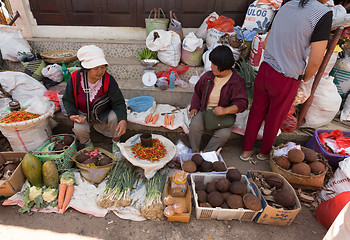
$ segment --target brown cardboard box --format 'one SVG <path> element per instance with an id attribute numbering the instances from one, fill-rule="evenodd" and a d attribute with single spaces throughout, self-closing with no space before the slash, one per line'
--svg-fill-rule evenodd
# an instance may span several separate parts
<path id="1" fill-rule="evenodd" d="M 186 223 L 189 222 L 191 214 L 192 206 L 191 198 L 191 194 L 188 183 L 187 181 L 187 189 L 185 197 L 174 197 L 175 201 L 177 201 L 181 202 L 186 206 L 187 212 L 185 212 L 181 214 L 176 214 L 170 217 L 167 217 L 168 221 L 173 222 L 182 222 Z M 173 177 L 169 177 L 166 186 L 165 192 L 165 196 L 166 198 L 169 194 L 170 196 L 170 190 L 171 178 Z"/>
<path id="2" fill-rule="evenodd" d="M 260 199 L 262 203 L 263 211 L 256 216 L 255 220 L 257 223 L 273 225 L 286 226 L 290 225 L 301 209 L 301 205 L 293 187 L 292 187 L 284 177 L 277 173 L 264 171 L 248 171 L 247 176 L 251 185 L 254 190 L 256 194 Z M 262 195 L 260 191 L 255 183 L 252 178 L 252 173 L 261 173 L 264 177 L 272 175 L 277 176 L 283 180 L 283 184 L 282 189 L 287 190 L 293 192 L 296 199 L 296 202 L 292 210 L 283 210 L 275 208 L 269 205 L 268 204 Z"/>
<path id="3" fill-rule="evenodd" d="M 26 179 L 23 173 L 21 163 L 20 163 L 15 170 L 10 178 L 4 183 L 0 186 L 0 196 L 9 197 L 13 195 L 22 188 L 23 185 Z M 10 161 L 17 162 L 21 162 L 26 153 L 24 152 L 0 152 L 0 165 L 2 165 L 6 163 L 4 162 Z"/>

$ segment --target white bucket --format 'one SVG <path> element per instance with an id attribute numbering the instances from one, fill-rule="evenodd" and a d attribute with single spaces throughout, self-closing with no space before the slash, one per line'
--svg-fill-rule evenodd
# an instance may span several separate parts
<path id="1" fill-rule="evenodd" d="M 58 94 L 58 98 L 62 114 L 65 116 L 67 116 L 67 113 L 64 107 L 63 103 L 62 98 L 64 94 L 65 90 L 61 90 Z"/>

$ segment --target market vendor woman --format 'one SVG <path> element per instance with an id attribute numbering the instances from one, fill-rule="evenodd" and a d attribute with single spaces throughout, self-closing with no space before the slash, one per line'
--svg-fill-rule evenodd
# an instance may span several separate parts
<path id="1" fill-rule="evenodd" d="M 195 87 L 191 103 L 189 117 L 192 118 L 189 131 L 189 138 L 191 146 L 193 152 L 199 152 L 201 139 L 205 129 L 205 120 L 203 117 L 203 111 L 211 109 L 215 115 L 221 116 L 228 115 L 232 116 L 234 118 L 236 113 L 242 112 L 247 109 L 248 103 L 246 87 L 244 79 L 232 68 L 235 62 L 232 51 L 226 46 L 218 46 L 210 52 L 209 59 L 211 62 L 211 70 L 202 75 Z M 231 126 L 215 129 L 212 137 L 209 142 L 203 150 L 203 152 L 210 151 L 215 151 L 227 142 L 232 132 L 233 124 Z"/>
<path id="2" fill-rule="evenodd" d="M 127 117 L 125 101 L 116 81 L 110 74 L 105 71 L 108 64 L 102 49 L 94 45 L 89 45 L 78 49 L 77 56 L 81 62 L 82 70 L 77 71 L 72 73 L 67 85 L 63 98 L 63 103 L 69 117 L 74 123 L 73 131 L 80 142 L 87 147 L 94 147 L 90 137 L 90 127 L 93 126 L 95 130 L 108 137 L 111 137 L 113 142 L 112 149 L 113 152 L 119 151 L 117 144 L 121 136 L 126 132 L 127 124 Z M 96 106 L 97 102 L 102 103 L 103 100 L 109 103 L 106 110 L 102 111 L 99 118 L 95 117 L 93 106 Z M 90 111 L 88 117 L 88 108 Z"/>

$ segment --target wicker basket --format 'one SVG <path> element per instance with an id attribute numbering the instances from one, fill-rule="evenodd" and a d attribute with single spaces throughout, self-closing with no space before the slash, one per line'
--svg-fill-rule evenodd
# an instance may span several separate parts
<path id="1" fill-rule="evenodd" d="M 47 63 L 54 63 L 61 64 L 63 60 L 66 64 L 74 61 L 78 59 L 77 56 L 77 51 L 73 50 L 59 50 L 55 51 L 52 51 L 42 52 L 41 55 Z M 61 55 L 66 55 L 65 54 L 69 56 L 63 56 Z"/>
<path id="2" fill-rule="evenodd" d="M 99 183 L 106 177 L 108 173 L 116 163 L 117 162 L 117 158 L 111 153 L 101 148 L 95 147 L 93 148 L 85 148 L 79 151 L 73 156 L 73 160 L 76 164 L 76 165 L 80 170 L 82 176 L 89 182 L 98 184 Z M 101 152 L 111 158 L 114 162 L 111 163 L 103 166 L 97 166 L 93 168 L 86 165 L 78 162 L 75 160 L 77 156 L 81 154 L 83 152 L 90 152 L 94 150 L 99 150 L 97 151 Z"/>
<path id="3" fill-rule="evenodd" d="M 312 173 L 309 175 L 303 175 L 297 174 L 289 170 L 287 170 L 279 166 L 275 161 L 273 157 L 273 151 L 287 146 L 287 144 L 283 144 L 278 146 L 270 153 L 270 164 L 272 171 L 280 174 L 292 185 L 296 187 L 300 187 L 305 186 L 314 187 L 318 188 L 323 186 L 326 174 L 330 168 L 327 161 L 322 154 L 317 153 L 318 157 L 319 158 L 321 162 L 325 164 L 326 169 L 323 173 L 316 175 Z M 305 149 L 305 147 L 301 146 L 302 149 Z"/>
<path id="4" fill-rule="evenodd" d="M 55 163 L 56 166 L 59 171 L 67 170 L 71 168 L 73 166 L 74 162 L 72 158 L 75 154 L 77 152 L 76 137 L 72 134 L 58 134 L 60 135 L 55 135 L 50 138 L 40 147 L 32 154 L 34 155 L 40 159 L 42 163 L 46 162 L 46 161 L 50 160 Z M 67 135 L 72 136 L 74 140 L 67 150 L 66 149 L 58 151 L 43 152 L 42 150 L 48 145 L 58 138 L 62 140 L 64 140 L 63 139 L 65 135 Z"/>

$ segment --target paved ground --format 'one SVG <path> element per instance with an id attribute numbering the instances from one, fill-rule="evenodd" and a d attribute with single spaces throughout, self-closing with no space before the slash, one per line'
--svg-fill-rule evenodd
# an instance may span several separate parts
<path id="1" fill-rule="evenodd" d="M 68 210 L 64 215 L 58 214 L 34 213 L 30 215 L 18 213 L 19 206 L 0 206 L 0 239 L 64 239 L 244 239 L 267 240 L 282 239 L 297 239 L 299 240 L 322 239 L 327 230 L 319 224 L 315 218 L 314 213 L 304 206 L 292 224 L 287 227 L 274 226 L 258 224 L 254 222 L 240 222 L 236 220 L 228 221 L 206 220 L 197 220 L 195 217 L 195 211 L 193 208 L 190 223 L 172 223 L 165 220 L 159 221 L 153 221 L 135 222 L 127 220 L 122 220 L 112 213 L 108 213 L 105 218 L 98 218 L 83 214 L 74 210 Z M 228 166 L 234 166 L 244 173 L 248 170 L 254 169 L 259 170 L 270 170 L 269 163 L 260 161 L 255 165 L 240 161 L 238 157 L 241 151 L 243 137 L 237 137 L 229 141 L 224 147 L 221 153 Z M 186 135 L 179 133 L 161 133 L 176 143 L 179 138 L 186 144 L 188 144 L 188 140 Z M 106 143 L 103 137 L 94 134 L 93 139 L 97 146 L 105 147 L 108 151 L 111 147 L 110 142 Z M 127 138 L 135 134 L 136 132 L 129 131 L 125 138 Z M 206 136 L 204 142 L 209 138 Z"/>

